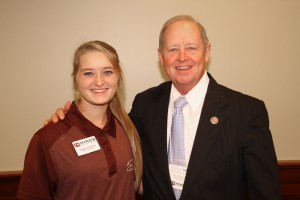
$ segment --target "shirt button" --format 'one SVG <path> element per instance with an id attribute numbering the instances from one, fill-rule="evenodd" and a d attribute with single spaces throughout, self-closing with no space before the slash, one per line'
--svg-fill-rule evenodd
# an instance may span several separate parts
<path id="1" fill-rule="evenodd" d="M 106 149 L 109 153 L 110 151 L 110 147 L 107 147 Z"/>
<path id="2" fill-rule="evenodd" d="M 112 168 L 114 171 L 116 168 L 116 167 L 113 163 Z"/>

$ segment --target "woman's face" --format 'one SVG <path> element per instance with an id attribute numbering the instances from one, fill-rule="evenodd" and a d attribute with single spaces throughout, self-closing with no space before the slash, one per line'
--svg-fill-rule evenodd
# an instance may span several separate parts
<path id="1" fill-rule="evenodd" d="M 80 96 L 80 106 L 103 106 L 103 105 L 107 106 L 114 96 L 117 90 L 119 77 L 114 67 L 107 57 L 102 52 L 96 51 L 91 51 L 84 54 L 80 56 L 79 61 L 79 67 L 76 76 L 77 91 L 79 92 Z"/>

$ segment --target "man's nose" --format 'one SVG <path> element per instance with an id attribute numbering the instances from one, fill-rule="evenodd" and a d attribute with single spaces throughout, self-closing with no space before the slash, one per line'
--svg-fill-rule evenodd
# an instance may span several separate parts
<path id="1" fill-rule="evenodd" d="M 179 52 L 179 53 L 178 57 L 181 62 L 186 61 L 188 57 L 187 58 L 187 53 L 185 49 L 181 49 Z"/>

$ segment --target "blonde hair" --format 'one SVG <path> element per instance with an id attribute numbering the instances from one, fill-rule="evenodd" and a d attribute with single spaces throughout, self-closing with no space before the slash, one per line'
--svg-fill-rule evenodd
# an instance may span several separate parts
<path id="1" fill-rule="evenodd" d="M 79 46 L 74 55 L 72 76 L 73 78 L 74 94 L 75 102 L 78 104 L 80 100 L 80 96 L 77 88 L 76 77 L 79 68 L 79 64 L 80 57 L 84 54 L 88 52 L 98 51 L 103 53 L 110 61 L 114 67 L 118 76 L 118 87 L 116 93 L 109 104 L 110 109 L 114 115 L 123 127 L 129 139 L 131 146 L 134 158 L 136 168 L 135 173 L 135 187 L 139 188 L 141 182 L 142 172 L 143 167 L 142 166 L 142 154 L 140 138 L 136 129 L 130 118 L 125 110 L 121 101 L 121 98 L 123 98 L 124 85 L 123 84 L 123 74 L 120 65 L 118 55 L 116 51 L 113 47 L 106 43 L 101 41 L 90 41 Z"/>
<path id="2" fill-rule="evenodd" d="M 201 36 L 201 38 L 205 47 L 206 47 L 209 42 L 209 40 L 206 34 L 205 28 L 196 20 L 192 17 L 188 15 L 180 15 L 173 17 L 166 21 L 162 28 L 160 32 L 159 39 L 159 49 L 163 50 L 162 49 L 164 44 L 164 35 L 167 28 L 172 24 L 179 21 L 186 21 L 194 23 L 198 26 Z"/>

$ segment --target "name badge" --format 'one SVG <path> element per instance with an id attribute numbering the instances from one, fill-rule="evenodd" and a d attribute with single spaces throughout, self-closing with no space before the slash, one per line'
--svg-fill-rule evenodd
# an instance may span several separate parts
<path id="1" fill-rule="evenodd" d="M 179 190 L 182 190 L 186 174 L 187 168 L 188 167 L 176 166 L 178 165 L 169 164 L 169 169 L 172 187 Z"/>
<path id="2" fill-rule="evenodd" d="M 73 146 L 76 151 L 77 155 L 80 156 L 93 152 L 100 150 L 100 147 L 95 136 L 91 136 L 83 139 L 72 142 Z"/>

